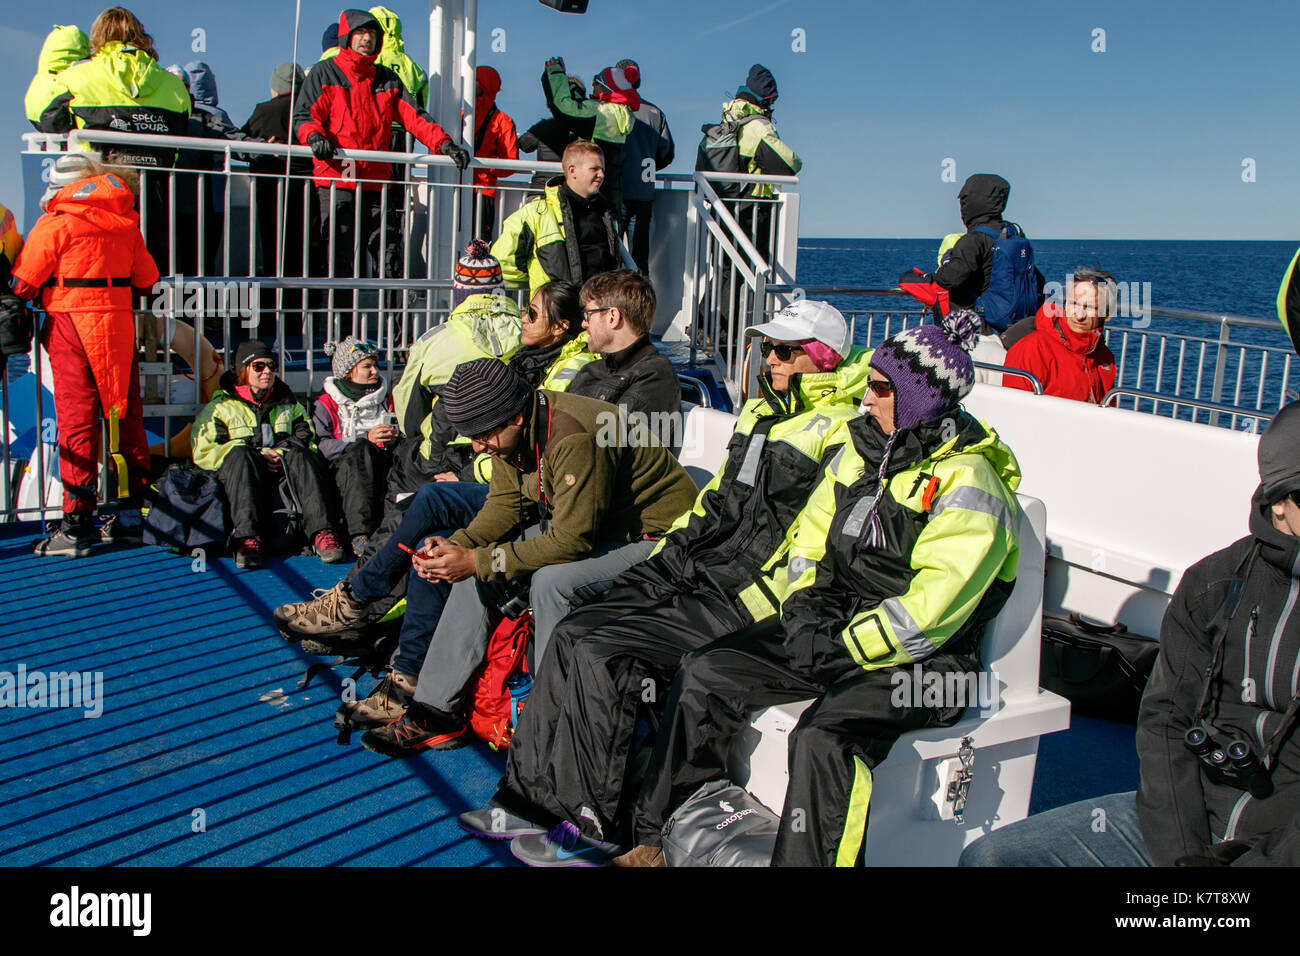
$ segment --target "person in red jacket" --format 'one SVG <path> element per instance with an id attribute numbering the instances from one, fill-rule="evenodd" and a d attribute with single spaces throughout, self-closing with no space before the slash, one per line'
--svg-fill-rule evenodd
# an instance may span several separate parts
<path id="1" fill-rule="evenodd" d="M 339 54 L 316 64 L 307 75 L 293 112 L 294 138 L 312 149 L 314 156 L 314 176 L 320 212 L 322 252 L 328 250 L 331 233 L 334 241 L 334 276 L 354 276 L 360 269 L 354 269 L 354 225 L 357 215 L 355 203 L 360 203 L 360 230 L 381 277 L 401 277 L 401 244 L 395 216 L 381 224 L 381 198 L 393 172 L 389 163 L 340 159 L 335 156 L 335 149 L 388 150 L 392 123 L 399 122 L 428 149 L 449 156 L 463 171 L 470 158 L 413 98 L 394 71 L 375 62 L 384 36 L 378 20 L 366 10 L 346 9 L 339 17 Z M 318 261 L 316 274 L 326 271 Z"/>
<path id="2" fill-rule="evenodd" d="M 1045 394 L 1097 404 L 1114 384 L 1117 373 L 1114 355 L 1105 344 L 1102 329 L 1114 306 L 1117 291 L 1114 277 L 1100 270 L 1078 268 L 1068 284 L 1064 308 L 1054 302 L 1046 302 L 1037 312 L 1034 331 L 1013 345 L 1006 355 L 1005 366 L 1031 372 L 1041 383 Z M 1003 385 L 1032 391 L 1028 380 L 1010 375 L 1003 375 Z"/>
<path id="3" fill-rule="evenodd" d="M 496 106 L 496 98 L 501 88 L 500 74 L 492 67 L 480 66 L 476 68 L 475 135 L 475 157 L 480 158 L 495 158 L 518 159 L 518 150 L 516 126 L 512 118 Z M 498 178 L 513 175 L 513 171 L 498 170 L 476 167 L 472 176 L 477 198 L 478 220 L 475 236 L 488 241 L 492 240 L 496 222 L 496 186 Z"/>
<path id="4" fill-rule="evenodd" d="M 35 554 L 85 557 L 98 537 L 92 522 L 96 501 L 101 411 L 109 426 L 109 451 L 117 475 L 112 489 L 121 502 L 116 518 L 105 531 L 109 541 L 139 541 L 141 529 L 140 502 L 147 483 L 150 459 L 143 421 L 135 343 L 134 296 L 150 291 L 160 276 L 140 231 L 134 192 L 118 174 L 107 173 L 84 154 L 65 154 L 51 170 L 51 190 L 41 202 L 46 211 L 31 230 L 13 267 L 14 291 L 22 300 L 38 299 L 47 315 L 42 331 L 42 343 L 49 356 L 53 379 L 64 515 L 60 530 L 35 544 Z"/>

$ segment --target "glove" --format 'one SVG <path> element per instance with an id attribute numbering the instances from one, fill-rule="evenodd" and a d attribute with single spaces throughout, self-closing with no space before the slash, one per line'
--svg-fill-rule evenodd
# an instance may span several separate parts
<path id="1" fill-rule="evenodd" d="M 553 66 L 558 65 L 561 71 L 565 70 L 563 58 L 558 56 L 556 57 L 552 57 L 546 61 L 544 68 L 548 70 Z"/>
<path id="2" fill-rule="evenodd" d="M 307 144 L 317 159 L 323 160 L 327 160 L 331 158 L 335 155 L 335 148 L 333 144 L 321 134 L 317 133 L 312 133 L 308 139 Z"/>
<path id="3" fill-rule="evenodd" d="M 466 150 L 458 146 L 450 140 L 443 143 L 439 149 L 440 153 L 451 158 L 459 170 L 464 170 L 468 167 L 470 160 L 470 156 Z"/>

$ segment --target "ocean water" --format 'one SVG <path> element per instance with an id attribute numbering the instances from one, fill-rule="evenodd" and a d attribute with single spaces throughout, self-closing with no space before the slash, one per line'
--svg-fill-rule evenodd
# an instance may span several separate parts
<path id="1" fill-rule="evenodd" d="M 1300 386 L 1300 367 L 1290 368 L 1284 358 L 1294 356 L 1274 312 L 1279 283 L 1296 249 L 1296 243 L 1272 241 L 1033 240 L 1036 263 L 1049 282 L 1064 283 L 1066 274 L 1080 265 L 1105 269 L 1141 296 L 1133 301 L 1157 306 L 1243 316 L 1277 322 L 1275 330 L 1233 328 L 1230 341 L 1286 350 L 1264 357 L 1259 350 L 1230 348 L 1223 353 L 1223 402 L 1275 410 L 1282 402 L 1284 392 Z M 1218 350 L 1219 324 L 1152 317 L 1131 316 L 1114 319 L 1108 326 L 1108 344 L 1121 360 L 1120 384 L 1210 399 Z M 800 238 L 797 275 L 800 287 L 895 288 L 899 275 L 913 267 L 932 272 L 940 239 L 824 239 Z M 908 298 L 821 295 L 843 310 L 912 310 L 920 305 Z M 1188 337 L 1166 341 L 1163 362 L 1153 333 Z M 1192 411 L 1184 406 L 1179 417 L 1191 417 Z M 866 340 L 860 323 L 858 340 Z"/>

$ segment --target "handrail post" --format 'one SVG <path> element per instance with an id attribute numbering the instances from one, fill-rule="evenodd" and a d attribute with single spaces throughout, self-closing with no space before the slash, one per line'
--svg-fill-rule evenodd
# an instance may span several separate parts
<path id="1" fill-rule="evenodd" d="M 1216 356 L 1215 370 L 1212 387 L 1211 401 L 1217 404 L 1222 404 L 1222 390 L 1224 378 L 1226 371 L 1227 347 L 1230 337 L 1230 328 L 1227 317 L 1222 317 L 1220 324 L 1220 332 Z M 1215 426 L 1218 422 L 1218 412 L 1211 410 L 1208 424 Z M 1141 387 L 1141 382 L 1137 382 L 1138 386 Z"/>

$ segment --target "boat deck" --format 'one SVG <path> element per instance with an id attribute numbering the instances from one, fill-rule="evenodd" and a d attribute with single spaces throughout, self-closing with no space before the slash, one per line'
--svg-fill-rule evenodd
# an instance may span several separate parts
<path id="1" fill-rule="evenodd" d="M 6 602 L 0 625 L 0 672 L 102 672 L 102 715 L 90 720 L 81 708 L 0 707 L 0 865 L 436 865 L 477 866 L 514 863 L 505 844 L 474 840 L 456 826 L 456 814 L 487 802 L 506 758 L 481 744 L 404 761 L 386 760 L 353 743 L 340 747 L 331 723 L 350 666 L 320 669 L 302 691 L 298 683 L 318 659 L 283 641 L 271 622 L 271 608 L 337 582 L 341 570 L 309 557 L 273 558 L 259 571 L 236 571 L 232 559 L 213 559 L 196 572 L 190 558 L 154 548 L 105 547 L 84 560 L 37 559 L 28 552 L 36 525 L 0 525 L 0 591 Z M 1132 727 L 1074 717 L 1071 730 L 1042 738 L 1031 813 L 1092 796 L 1137 786 Z M 358 694 L 367 694 L 375 678 L 360 677 Z"/>

